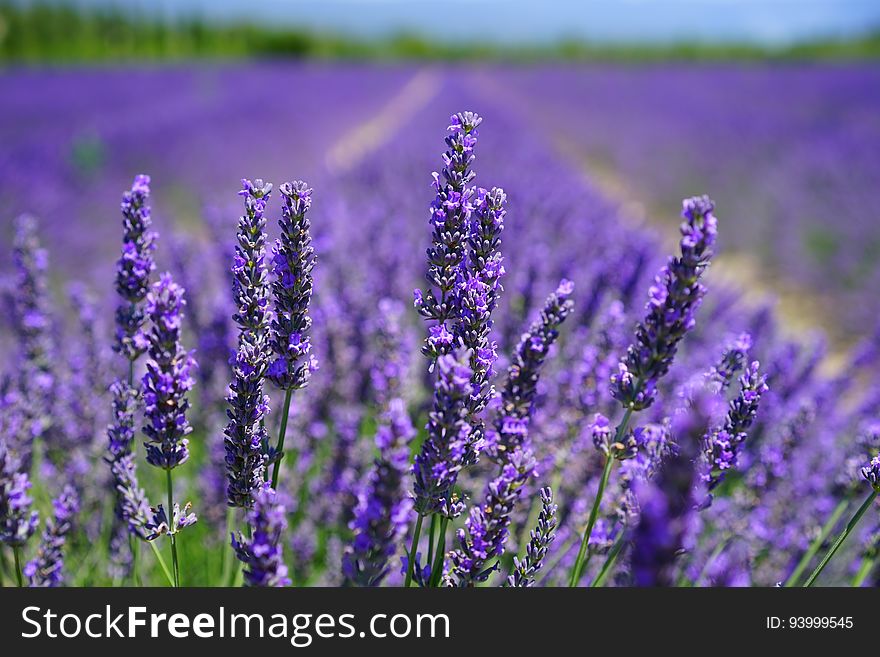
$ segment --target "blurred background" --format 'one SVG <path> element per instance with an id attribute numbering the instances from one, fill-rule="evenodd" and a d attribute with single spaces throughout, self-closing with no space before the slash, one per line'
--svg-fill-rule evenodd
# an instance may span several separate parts
<path id="1" fill-rule="evenodd" d="M 863 464 L 876 453 L 880 392 L 880 294 L 880 2 L 873 0 L 160 0 L 0 2 L 0 322 L 0 410 L 42 408 L 47 458 L 37 468 L 36 503 L 44 514 L 63 467 L 81 466 L 87 524 L 67 566 L 72 584 L 132 581 L 126 535 L 112 520 L 104 427 L 111 421 L 107 382 L 124 375 L 122 357 L 111 352 L 117 296 L 113 281 L 122 238 L 120 198 L 137 174 L 149 174 L 157 274 L 168 270 L 187 291 L 185 343 L 199 361 L 192 411 L 192 461 L 175 473 L 175 491 L 196 502 L 200 521 L 183 549 L 184 584 L 229 581 L 223 445 L 230 354 L 238 343 L 229 273 L 241 204 L 241 179 L 307 180 L 314 190 L 309 214 L 317 257 L 310 338 L 322 370 L 294 398 L 287 448 L 300 455 L 285 484 L 292 519 L 287 554 L 296 583 L 339 584 L 351 513 L 374 455 L 373 440 L 389 364 L 396 360 L 415 426 L 424 427 L 430 381 L 419 351 L 426 325 L 412 308 L 413 288 L 424 287 L 432 171 L 440 170 L 449 115 L 469 109 L 483 115 L 474 165 L 477 186 L 502 186 L 509 197 L 503 231 L 504 293 L 493 318 L 498 386 L 521 336 L 562 277 L 574 281 L 575 315 L 568 321 L 540 382 L 531 429 L 541 461 L 541 485 L 554 482 L 563 515 L 554 566 L 546 568 L 546 584 L 562 584 L 602 472 L 589 427 L 597 409 L 611 417 L 620 412 L 606 384 L 641 317 L 652 278 L 675 247 L 682 198 L 706 193 L 716 200 L 720 251 L 706 275 L 707 300 L 644 422 L 658 428 L 677 412 L 680 395 L 747 331 L 772 386 L 733 477 L 714 505 L 687 581 L 729 584 L 780 582 L 833 513 L 843 514 Z M 868 523 L 833 582 L 851 581 L 847 563 L 876 570 L 878 523 Z M 630 475 L 616 476 L 596 548 L 610 551 Z M 37 403 L 6 403 L 11 382 L 44 387 Z M 160 469 L 143 466 L 140 480 L 153 497 L 162 487 Z M 534 524 L 523 507 L 510 557 L 520 549 Z M 34 214 L 39 229 L 20 232 L 13 258 L 14 221 L 22 213 Z M 460 481 L 463 497 L 481 494 L 484 468 Z M 278 235 L 279 193 L 274 193 L 267 210 L 269 240 Z M 278 391 L 272 390 L 271 432 L 282 422 Z M 34 353 L 44 358 L 43 377 L 28 377 Z M 153 566 L 146 583 L 163 581 Z"/>
<path id="2" fill-rule="evenodd" d="M 451 89 L 466 88 L 477 110 L 490 116 L 495 106 L 517 117 L 514 123 L 549 144 L 557 156 L 633 220 L 671 232 L 681 197 L 706 191 L 718 202 L 725 253 L 721 271 L 748 289 L 775 295 L 792 326 L 821 326 L 842 346 L 872 327 L 878 308 L 880 237 L 880 3 L 870 0 L 446 0 L 132 0 L 0 1 L 0 256 L 9 252 L 12 217 L 27 210 L 44 219 L 57 273 L 85 261 L 97 263 L 79 276 L 108 281 L 116 247 L 118 194 L 142 171 L 153 175 L 158 222 L 198 234 L 208 213 L 225 214 L 241 176 L 321 180 L 327 195 L 337 194 L 338 173 L 353 169 L 411 121 L 438 135 L 443 117 L 457 110 Z M 426 148 L 423 171 L 388 161 L 401 183 L 423 191 L 424 206 L 431 200 L 422 173 L 437 167 Z"/>

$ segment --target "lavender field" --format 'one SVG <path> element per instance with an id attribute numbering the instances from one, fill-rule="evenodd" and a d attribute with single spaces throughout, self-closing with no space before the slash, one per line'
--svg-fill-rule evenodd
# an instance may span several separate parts
<path id="1" fill-rule="evenodd" d="M 880 224 L 873 217 L 880 164 L 879 73 L 870 66 L 436 67 L 257 63 L 0 72 L 0 224 L 4 307 L 0 329 L 0 573 L 3 585 L 304 586 L 873 586 L 878 580 L 880 460 L 880 334 L 874 326 Z"/>

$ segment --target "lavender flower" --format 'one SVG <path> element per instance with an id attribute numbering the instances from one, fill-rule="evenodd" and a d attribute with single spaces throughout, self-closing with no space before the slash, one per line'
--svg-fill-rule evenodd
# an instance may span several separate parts
<path id="1" fill-rule="evenodd" d="M 498 476 L 490 482 L 483 505 L 472 508 L 464 528 L 457 533 L 459 547 L 448 554 L 451 565 L 447 583 L 459 587 L 467 587 L 483 581 L 497 568 L 497 564 L 488 565 L 490 560 L 503 555 L 511 514 L 525 484 L 535 473 L 536 462 L 532 453 L 516 447 L 509 455 Z"/>
<path id="2" fill-rule="evenodd" d="M 22 399 L 23 421 L 25 425 L 22 445 L 9 446 L 22 457 L 22 465 L 26 468 L 30 466 L 32 440 L 42 437 L 52 438 L 49 434 L 53 421 L 53 407 L 55 376 L 52 370 L 52 347 L 50 333 L 51 328 L 47 305 L 49 300 L 46 281 L 47 253 L 39 244 L 36 221 L 31 217 L 22 215 L 16 222 L 16 230 L 13 248 L 13 259 L 16 271 L 14 295 L 14 306 L 17 330 L 21 353 L 19 388 Z"/>
<path id="3" fill-rule="evenodd" d="M 710 260 L 717 233 L 717 222 L 713 214 L 714 204 L 707 196 L 686 199 L 683 203 L 683 216 L 685 220 L 681 226 L 680 256 L 671 259 L 658 275 L 650 291 L 646 317 L 636 328 L 635 340 L 619 364 L 617 373 L 612 376 L 612 394 L 626 409 L 641 410 L 649 407 L 655 400 L 657 383 L 668 371 L 682 338 L 695 326 L 695 316 L 706 290 L 700 280 Z"/>
<path id="4" fill-rule="evenodd" d="M 143 326 L 146 318 L 143 305 L 150 286 L 150 276 L 155 267 L 152 254 L 155 248 L 156 234 L 150 230 L 151 222 L 149 200 L 149 176 L 137 175 L 130 191 L 124 193 L 121 205 L 123 220 L 123 237 L 122 254 L 117 262 L 116 289 L 122 300 L 116 311 L 116 343 L 114 349 L 133 362 L 148 349 L 148 345 Z"/>
<path id="5" fill-rule="evenodd" d="M 742 333 L 736 339 L 732 340 L 725 350 L 719 363 L 711 369 L 708 375 L 709 380 L 713 382 L 719 391 L 728 388 L 733 378 L 744 366 L 747 361 L 748 353 L 754 343 L 749 333 Z"/>
<path id="6" fill-rule="evenodd" d="M 555 539 L 557 505 L 553 501 L 553 494 L 551 488 L 545 486 L 540 492 L 542 506 L 535 529 L 530 531 L 530 540 L 527 546 L 525 555 L 522 560 L 515 556 L 512 571 L 507 580 L 507 586 L 516 587 L 529 587 L 535 585 L 535 576 L 542 568 L 549 547 Z"/>
<path id="7" fill-rule="evenodd" d="M 100 448 L 96 443 L 100 433 L 99 422 L 105 401 L 107 374 L 107 356 L 97 320 L 98 312 L 94 301 L 82 285 L 74 282 L 69 289 L 71 301 L 77 312 L 78 344 L 71 350 L 68 359 L 68 377 L 64 387 L 67 392 L 62 398 L 64 402 L 59 414 L 66 429 L 59 438 L 66 475 L 81 495 L 84 491 L 86 478 L 90 472 L 95 450 Z"/>
<path id="8" fill-rule="evenodd" d="M 63 580 L 64 556 L 63 550 L 68 536 L 73 527 L 73 520 L 79 509 L 79 500 L 75 489 L 68 484 L 57 498 L 53 499 L 54 516 L 47 523 L 42 535 L 38 554 L 36 558 L 25 565 L 23 573 L 32 587 L 56 587 L 61 585 Z"/>
<path id="9" fill-rule="evenodd" d="M 378 429 L 376 439 L 379 455 L 369 476 L 365 490 L 360 494 L 353 521 L 350 526 L 354 534 L 352 542 L 347 548 L 343 556 L 343 573 L 347 581 L 360 586 L 377 586 L 389 571 L 388 562 L 405 536 L 413 501 L 404 495 L 404 481 L 409 461 L 409 444 L 416 435 L 402 399 L 391 399 L 386 417 Z"/>
<path id="10" fill-rule="evenodd" d="M 153 520 L 153 513 L 144 491 L 138 484 L 134 454 L 127 453 L 111 463 L 111 471 L 114 481 L 117 494 L 116 511 L 117 518 L 124 523 L 128 533 L 145 541 L 150 533 L 149 528 Z"/>
<path id="11" fill-rule="evenodd" d="M 467 405 L 472 373 L 466 363 L 467 354 L 459 351 L 458 355 L 446 354 L 437 359 L 438 377 L 435 385 L 432 409 L 430 413 L 427 428 L 428 434 L 413 464 L 415 509 L 422 516 L 434 513 L 440 513 L 449 518 L 456 518 L 464 508 L 453 491 L 459 472 L 463 466 L 470 426 L 467 421 L 468 412 Z"/>
<path id="12" fill-rule="evenodd" d="M 862 475 L 866 481 L 868 481 L 874 490 L 880 492 L 880 455 L 873 457 L 867 466 L 863 467 L 861 471 Z"/>
<path id="13" fill-rule="evenodd" d="M 462 282 L 471 209 L 470 200 L 473 190 L 467 186 L 476 174 L 470 168 L 474 158 L 473 150 L 476 144 L 481 117 L 470 111 L 451 116 L 446 143 L 448 148 L 443 157 L 442 181 L 439 173 L 433 173 L 433 186 L 437 193 L 430 210 L 430 222 L 433 228 L 432 245 L 427 251 L 428 269 L 426 276 L 430 286 L 424 294 L 418 288 L 414 293 L 414 306 L 424 318 L 438 322 L 431 330 L 422 351 L 433 363 L 439 356 L 450 352 L 453 347 L 452 334 L 446 322 L 460 318 L 459 288 Z"/>
<path id="14" fill-rule="evenodd" d="M 149 335 L 149 354 L 151 359 L 147 364 L 147 371 L 142 381 L 147 423 L 143 430 L 149 441 L 146 445 L 148 463 L 169 471 L 188 460 L 188 441 L 186 437 L 192 430 L 186 418 L 189 402 L 186 395 L 194 385 L 192 371 L 196 365 L 193 355 L 184 350 L 180 343 L 180 333 L 185 303 L 183 289 L 173 282 L 172 275 L 165 273 L 152 288 L 147 298 L 147 308 L 152 325 Z"/>
<path id="15" fill-rule="evenodd" d="M 478 453 L 485 431 L 480 414 L 494 394 L 494 388 L 490 382 L 494 373 L 492 368 L 497 357 L 497 344 L 489 339 L 493 324 L 491 314 L 497 305 L 501 288 L 500 280 L 504 273 L 501 254 L 498 250 L 505 212 L 506 196 L 502 189 L 494 188 L 488 192 L 483 188 L 476 191 L 468 243 L 470 247 L 467 278 L 459 288 L 460 318 L 454 328 L 458 343 L 470 350 L 470 365 L 472 372 L 472 391 L 468 402 L 469 418 L 472 430 L 468 440 L 468 454 L 465 459 L 468 464 L 476 462 Z"/>
<path id="16" fill-rule="evenodd" d="M 272 187 L 258 179 L 255 184 L 243 179 L 243 189 L 239 194 L 245 198 L 245 213 L 239 220 L 236 247 L 233 266 L 233 294 L 236 310 L 233 317 L 239 328 L 237 352 L 232 362 L 233 378 L 229 389 L 227 414 L 229 421 L 224 431 L 224 444 L 227 475 L 227 502 L 231 507 L 252 508 L 254 495 L 264 480 L 265 460 L 262 447 L 269 442 L 263 419 L 269 411 L 269 398 L 263 393 L 263 381 L 268 362 L 268 301 L 269 289 L 265 258 L 265 205 Z"/>
<path id="17" fill-rule="evenodd" d="M 233 379 L 229 389 L 227 414 L 229 421 L 224 431 L 225 436 L 224 443 L 227 474 L 227 503 L 232 507 L 251 508 L 255 494 L 263 484 L 265 467 L 265 458 L 262 445 L 268 440 L 266 429 L 259 423 L 268 411 L 268 397 L 263 394 L 263 376 L 266 366 L 266 355 L 246 340 L 241 343 L 233 364 Z"/>
<path id="18" fill-rule="evenodd" d="M 264 212 L 273 186 L 258 179 L 253 182 L 243 178 L 243 188 L 238 194 L 244 198 L 245 212 L 239 219 L 236 245 L 232 269 L 233 277 L 233 295 L 236 308 L 233 318 L 240 328 L 239 340 L 247 338 L 264 350 L 268 330 L 269 290 L 267 269 L 265 260 L 266 224 Z"/>
<path id="19" fill-rule="evenodd" d="M 724 478 L 726 471 L 736 466 L 739 447 L 748 437 L 748 431 L 756 418 L 761 397 L 768 389 L 765 376 L 759 374 L 759 363 L 755 360 L 746 370 L 740 380 L 741 388 L 739 394 L 730 403 L 730 407 L 725 421 L 722 427 L 704 438 L 705 468 L 702 478 L 711 492 Z"/>
<path id="20" fill-rule="evenodd" d="M 547 299 L 539 319 L 532 324 L 528 332 L 523 335 L 516 349 L 501 396 L 501 406 L 495 418 L 493 429 L 487 432 L 486 451 L 493 460 L 502 463 L 506 461 L 505 453 L 527 446 L 529 424 L 533 409 L 540 372 L 551 347 L 558 338 L 560 327 L 573 310 L 574 305 L 570 297 L 574 290 L 574 284 L 570 281 L 563 279 L 555 291 Z"/>
<path id="21" fill-rule="evenodd" d="M 635 458 L 642 443 L 641 439 L 645 431 L 645 427 L 638 427 L 632 430 L 628 430 L 616 443 L 612 437 L 611 425 L 609 419 L 598 412 L 589 426 L 594 446 L 607 457 L 611 457 L 621 461 Z"/>
<path id="22" fill-rule="evenodd" d="M 135 435 L 135 414 L 139 401 L 138 391 L 122 381 L 117 381 L 112 386 L 114 422 L 107 429 L 109 440 L 107 462 L 109 463 L 117 495 L 115 510 L 117 518 L 124 524 L 130 534 L 142 539 L 147 538 L 145 529 L 151 517 L 150 507 L 143 489 L 139 486 L 136 471 L 135 459 L 131 449 Z"/>
<path id="23" fill-rule="evenodd" d="M 274 300 L 274 312 L 271 324 L 271 346 L 276 358 L 268 365 L 267 376 L 275 385 L 284 390 L 298 389 L 307 385 L 310 376 L 317 368 L 317 360 L 311 352 L 311 345 L 308 334 L 312 321 L 308 313 L 312 290 L 312 270 L 315 263 L 314 250 L 311 245 L 310 224 L 307 214 L 311 203 L 311 189 L 301 180 L 279 186 L 283 199 L 281 225 L 281 239 L 277 241 L 272 254 L 273 271 L 275 279 L 272 285 Z"/>
<path id="24" fill-rule="evenodd" d="M 175 534 L 185 527 L 193 525 L 197 522 L 198 518 L 195 514 L 190 512 L 191 504 L 186 502 L 182 510 L 178 503 L 173 503 L 172 517 L 170 523 L 165 509 L 163 505 L 159 504 L 157 508 L 151 510 L 151 517 L 146 525 L 147 534 L 145 538 L 150 542 L 161 536 Z"/>
<path id="25" fill-rule="evenodd" d="M 246 538 L 241 534 L 232 537 L 232 545 L 238 559 L 245 565 L 244 576 L 246 585 L 256 587 L 283 587 L 291 584 L 282 554 L 282 536 L 287 527 L 286 510 L 279 500 L 276 491 L 266 484 L 256 493 L 252 510 L 248 513 L 248 521 L 252 528 L 252 538 Z"/>
<path id="26" fill-rule="evenodd" d="M 0 436 L 0 541 L 14 548 L 23 546 L 35 531 L 39 522 L 38 512 L 30 510 L 34 500 L 27 494 L 31 486 L 28 475 L 21 468 L 21 461 L 9 449 L 5 436 Z"/>

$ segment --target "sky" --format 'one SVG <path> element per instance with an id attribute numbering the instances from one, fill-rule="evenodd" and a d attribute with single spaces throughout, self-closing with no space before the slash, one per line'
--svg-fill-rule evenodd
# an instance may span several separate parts
<path id="1" fill-rule="evenodd" d="M 485 40 L 497 43 L 543 43 L 566 38 L 612 42 L 743 41 L 776 46 L 817 37 L 845 37 L 880 27 L 880 0 L 66 0 L 70 3 L 84 6 L 109 5 L 136 7 L 144 14 L 159 12 L 171 16 L 192 13 L 225 21 L 246 19 L 267 24 L 286 24 L 371 38 L 405 31 L 444 41 Z"/>

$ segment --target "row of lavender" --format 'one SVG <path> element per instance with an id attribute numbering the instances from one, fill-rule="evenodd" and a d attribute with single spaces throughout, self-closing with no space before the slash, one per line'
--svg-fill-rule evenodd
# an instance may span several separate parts
<path id="1" fill-rule="evenodd" d="M 477 119 L 469 114 L 454 116 L 430 214 L 427 287 L 416 293 L 417 314 L 404 303 L 425 266 L 421 174 L 434 145 L 438 111 L 427 110 L 352 172 L 328 184 L 327 198 L 299 184 L 281 185 L 281 210 L 270 205 L 270 186 L 246 182 L 237 244 L 230 225 L 208 243 L 172 239 L 173 278 L 155 275 L 144 178 L 124 198 L 125 244 L 118 274 L 117 355 L 95 319 L 112 317 L 77 290 L 78 327 L 66 327 L 45 286 L 46 263 L 30 222 L 23 222 L 16 252 L 17 365 L 4 382 L 4 435 L 17 437 L 4 454 L 3 531 L 32 583 L 80 583 L 156 581 L 213 584 L 237 581 L 226 531 L 242 527 L 233 544 L 248 583 L 343 584 L 749 584 L 798 583 L 861 495 L 873 502 L 876 467 L 861 471 L 878 447 L 873 424 L 879 397 L 869 374 L 879 355 L 870 340 L 856 355 L 846 378 L 829 380 L 816 373 L 822 345 L 802 345 L 782 338 L 768 309 L 744 305 L 736 290 L 706 289 L 716 221 L 706 198 L 686 202 L 680 252 L 662 268 L 653 241 L 620 225 L 613 208 L 569 171 L 500 104 L 487 103 L 492 124 L 480 137 L 481 166 L 508 191 L 473 187 Z M 829 582 L 867 581 L 874 571 L 876 516 L 872 511 L 826 572 Z M 42 496 L 68 480 L 37 548 L 25 477 L 29 472 Z M 279 247 L 265 255 L 266 211 L 281 218 Z M 463 103 L 474 100 L 453 82 L 442 93 Z M 228 263 L 231 272 L 213 281 L 207 261 Z M 148 442 L 144 469 L 136 447 L 140 427 Z M 86 555 L 89 543 L 109 548 L 97 561 Z M 199 522 L 179 502 L 193 498 Z M 320 259 L 313 271 L 311 238 Z M 141 559 L 142 543 L 154 551 Z"/>
<path id="2" fill-rule="evenodd" d="M 728 247 L 755 254 L 763 267 L 821 297 L 847 320 L 838 329 L 851 339 L 857 337 L 859 325 L 874 325 L 878 306 L 867 300 L 880 275 L 876 266 L 880 237 L 871 208 L 877 204 L 877 179 L 880 174 L 880 121 L 876 111 L 880 81 L 876 67 L 862 63 L 765 65 L 717 64 L 638 67 L 569 67 L 514 69 L 493 73 L 493 80 L 533 117 L 543 118 L 536 124 L 594 167 L 622 177 L 628 191 L 654 210 L 672 211 L 675 196 L 683 189 L 710 189 L 729 217 Z"/>

